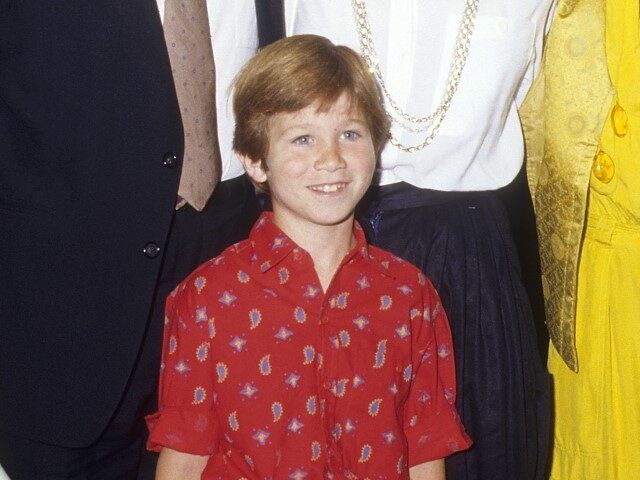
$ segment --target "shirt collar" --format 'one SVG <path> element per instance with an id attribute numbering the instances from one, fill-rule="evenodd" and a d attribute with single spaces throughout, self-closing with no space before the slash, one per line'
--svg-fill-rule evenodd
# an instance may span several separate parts
<path id="1" fill-rule="evenodd" d="M 273 212 L 263 212 L 253 227 L 250 234 L 249 239 L 253 248 L 254 252 L 251 260 L 256 264 L 258 270 L 262 272 L 266 272 L 278 264 L 295 249 L 299 248 L 273 221 Z"/>
<path id="2" fill-rule="evenodd" d="M 249 238 L 254 251 L 253 260 L 256 265 L 257 269 L 264 273 L 278 265 L 293 251 L 305 251 L 292 240 L 273 222 L 273 212 L 263 212 L 251 231 Z M 379 260 L 370 254 L 370 250 L 363 230 L 358 222 L 354 222 L 354 234 L 356 241 L 355 247 L 349 251 L 341 263 L 341 265 L 360 259 L 364 260 L 386 276 L 393 277 L 389 270 L 388 262 Z"/>

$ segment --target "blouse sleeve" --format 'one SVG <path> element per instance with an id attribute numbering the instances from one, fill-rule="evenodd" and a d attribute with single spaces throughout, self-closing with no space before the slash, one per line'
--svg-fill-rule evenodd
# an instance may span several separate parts
<path id="1" fill-rule="evenodd" d="M 412 332 L 413 350 L 412 354 L 413 378 L 404 413 L 404 429 L 408 444 L 408 463 L 410 467 L 433 460 L 439 459 L 468 448 L 472 442 L 466 433 L 455 408 L 456 391 L 455 368 L 451 335 L 447 318 L 439 298 L 429 281 L 425 279 L 422 300 L 415 310 L 421 312 L 412 318 Z"/>
<path id="2" fill-rule="evenodd" d="M 540 3 L 536 12 L 534 12 L 533 17 L 538 19 L 535 30 L 535 34 L 532 45 L 531 57 L 528 64 L 521 81 L 517 88 L 515 96 L 517 108 L 520 108 L 540 70 L 543 53 L 544 40 L 548 32 L 554 15 L 556 10 L 556 2 L 550 2 L 547 0 Z"/>
<path id="3" fill-rule="evenodd" d="M 181 284 L 167 298 L 159 392 L 159 407 L 156 413 L 145 418 L 150 434 L 147 446 L 148 450 L 159 451 L 164 447 L 187 453 L 202 455 L 210 455 L 217 450 L 220 428 L 214 410 L 213 374 L 214 370 L 209 355 L 210 342 L 209 331 L 211 327 L 206 314 L 206 310 L 196 304 L 190 285 Z"/>

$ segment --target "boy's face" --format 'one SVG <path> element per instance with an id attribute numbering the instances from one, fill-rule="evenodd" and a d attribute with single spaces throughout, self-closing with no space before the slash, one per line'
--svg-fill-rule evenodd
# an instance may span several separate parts
<path id="1" fill-rule="evenodd" d="M 274 220 L 280 227 L 301 228 L 336 225 L 353 220 L 355 207 L 370 185 L 375 168 L 375 153 L 369 129 L 361 113 L 351 108 L 347 95 L 343 93 L 327 111 L 320 113 L 316 102 L 294 113 L 278 113 L 270 120 L 268 133 L 269 145 L 266 161 L 267 171 L 260 167 L 260 163 L 243 160 L 250 176 L 257 182 L 268 182 L 274 213 Z"/>

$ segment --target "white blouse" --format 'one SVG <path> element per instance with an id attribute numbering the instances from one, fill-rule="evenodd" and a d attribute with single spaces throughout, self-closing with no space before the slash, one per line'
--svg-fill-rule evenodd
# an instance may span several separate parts
<path id="1" fill-rule="evenodd" d="M 527 93 L 540 62 L 542 44 L 552 0 L 479 0 L 479 8 L 470 44 L 470 52 L 456 94 L 434 142 L 418 153 L 406 153 L 388 143 L 383 152 L 381 160 L 381 185 L 404 181 L 422 188 L 452 191 L 483 190 L 499 188 L 509 183 L 521 168 L 524 156 L 523 139 L 517 109 Z M 447 80 L 459 24 L 467 0 L 366 0 L 368 15 L 384 81 L 393 99 L 409 114 L 421 117 L 431 114 L 439 103 Z M 350 0 L 285 0 L 286 35 L 313 33 L 329 37 L 334 43 L 348 46 L 359 52 L 359 42 Z M 403 145 L 415 145 L 424 141 L 425 133 L 416 134 L 394 127 L 393 134 Z"/>

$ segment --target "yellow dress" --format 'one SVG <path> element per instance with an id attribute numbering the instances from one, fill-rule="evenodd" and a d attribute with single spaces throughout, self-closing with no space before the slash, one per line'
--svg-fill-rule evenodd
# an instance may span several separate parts
<path id="1" fill-rule="evenodd" d="M 576 343 L 579 365 L 578 374 L 569 369 L 552 345 L 550 349 L 549 368 L 554 378 L 555 400 L 555 424 L 552 480 L 640 480 L 640 69 L 639 0 L 606 0 L 606 49 L 610 80 L 615 89 L 615 98 L 601 135 L 600 151 L 594 161 L 590 180 L 587 222 L 579 263 L 576 321 Z"/>

